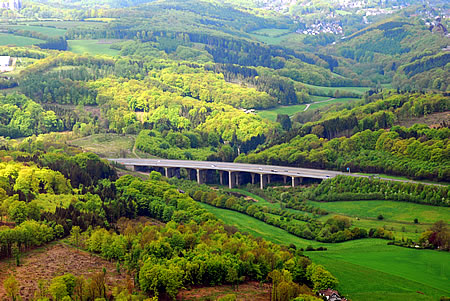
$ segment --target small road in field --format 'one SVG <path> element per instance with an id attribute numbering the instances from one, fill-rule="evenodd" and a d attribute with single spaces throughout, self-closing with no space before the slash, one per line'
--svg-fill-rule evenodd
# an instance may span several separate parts
<path id="1" fill-rule="evenodd" d="M 334 98 L 331 98 L 324 100 L 311 103 L 307 104 L 306 105 L 306 109 L 305 107 L 304 111 L 307 111 L 312 104 L 315 104 L 327 102 L 336 99 Z"/>

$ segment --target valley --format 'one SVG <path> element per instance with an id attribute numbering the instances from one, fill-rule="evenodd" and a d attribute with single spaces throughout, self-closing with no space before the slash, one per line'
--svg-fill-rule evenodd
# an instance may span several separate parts
<path id="1" fill-rule="evenodd" d="M 440 0 L 424 1 L 183 0 L 75 1 L 17 0 L 0 4 L 0 300 L 61 301 L 233 300 L 321 301 L 333 294 L 340 300 L 449 300 L 450 227 L 450 100 L 449 3 Z"/>

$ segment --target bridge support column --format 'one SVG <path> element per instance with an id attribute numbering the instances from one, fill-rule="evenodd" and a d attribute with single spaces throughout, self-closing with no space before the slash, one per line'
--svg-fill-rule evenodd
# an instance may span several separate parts
<path id="1" fill-rule="evenodd" d="M 136 166 L 134 165 L 124 165 L 126 169 L 132 171 L 136 171 Z"/>
<path id="2" fill-rule="evenodd" d="M 235 182 L 236 186 L 239 186 L 240 184 L 240 176 L 239 172 L 235 172 Z"/>
<path id="3" fill-rule="evenodd" d="M 172 177 L 172 169 L 167 167 L 164 167 L 165 173 L 165 177 L 169 178 Z"/>
<path id="4" fill-rule="evenodd" d="M 287 176 L 283 176 L 283 181 L 285 185 L 287 182 Z"/>
<path id="5" fill-rule="evenodd" d="M 253 173 L 249 174 L 251 175 L 251 181 L 252 185 L 255 184 L 255 174 Z"/>
<path id="6" fill-rule="evenodd" d="M 267 183 L 270 184 L 271 182 L 271 176 L 269 173 L 267 176 Z"/>
<path id="7" fill-rule="evenodd" d="M 220 170 L 219 172 L 220 184 L 221 185 L 223 185 L 223 171 Z"/>
<path id="8" fill-rule="evenodd" d="M 265 179 L 264 174 L 260 174 L 260 189 L 264 189 L 265 183 Z"/>
<path id="9" fill-rule="evenodd" d="M 199 169 L 195 170 L 197 171 L 197 182 L 198 184 L 202 184 L 203 183 L 202 174 L 201 170 Z"/>
<path id="10" fill-rule="evenodd" d="M 230 171 L 228 171 L 229 174 L 228 179 L 229 189 L 232 189 L 233 187 L 233 173 Z"/>
<path id="11" fill-rule="evenodd" d="M 292 187 L 296 187 L 298 185 L 302 183 L 303 179 L 302 177 L 292 177 Z"/>

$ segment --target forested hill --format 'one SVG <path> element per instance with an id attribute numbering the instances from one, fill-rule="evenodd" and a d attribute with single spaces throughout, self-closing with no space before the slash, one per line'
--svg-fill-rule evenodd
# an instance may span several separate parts
<path id="1" fill-rule="evenodd" d="M 17 58 L 15 71 L 6 73 L 0 82 L 6 96 L 0 98 L 0 136 L 17 138 L 57 131 L 72 131 L 77 138 L 100 133 L 128 134 L 133 136 L 133 152 L 175 159 L 220 160 L 254 160 L 267 163 L 304 165 L 339 169 L 350 162 L 334 163 L 336 154 L 323 158 L 323 153 L 313 153 L 313 159 L 294 154 L 259 159 L 273 147 L 312 135 L 330 142 L 370 130 L 378 134 L 413 118 L 419 122 L 431 114 L 442 114 L 448 111 L 448 51 L 442 50 L 448 45 L 448 37 L 429 27 L 430 16 L 440 11 L 431 6 L 408 6 L 404 9 L 395 9 L 387 2 L 384 7 L 390 12 L 377 11 L 377 16 L 371 16 L 373 2 L 360 9 L 366 14 L 366 19 L 352 19 L 349 15 L 357 12 L 355 8 L 331 6 L 329 12 L 324 12 L 321 3 L 312 3 L 313 7 L 300 16 L 297 11 L 276 11 L 274 2 L 255 3 L 251 1 L 173 1 L 161 1 L 112 3 L 70 2 L 60 5 L 50 1 L 43 3 L 30 2 L 19 12 L 7 11 L 17 19 L 0 21 L 5 34 L 39 47 L 0 47 L 0 53 Z M 397 151 L 397 156 L 421 161 L 413 167 L 382 166 L 379 162 L 366 165 L 366 159 L 350 165 L 357 169 L 406 175 L 414 178 L 446 179 L 446 167 L 434 168 L 440 157 L 447 158 L 445 134 L 428 138 L 442 141 L 436 144 L 438 154 L 425 156 Z M 331 20 L 338 11 L 339 26 L 346 29 L 339 33 L 308 33 L 311 28 L 334 24 Z M 439 119 L 440 127 L 445 130 L 447 118 Z M 421 143 L 420 133 L 412 135 Z M 428 167 L 421 166 L 432 160 Z"/>

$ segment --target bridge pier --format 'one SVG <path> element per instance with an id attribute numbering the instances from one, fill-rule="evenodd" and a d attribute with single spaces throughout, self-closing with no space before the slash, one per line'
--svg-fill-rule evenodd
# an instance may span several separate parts
<path id="1" fill-rule="evenodd" d="M 176 176 L 176 169 L 172 168 L 164 167 L 165 173 L 165 177 L 170 178 L 174 176 L 175 174 Z"/>
<path id="2" fill-rule="evenodd" d="M 292 177 L 292 187 L 296 187 L 298 185 L 302 183 L 303 179 L 302 177 Z"/>
<path id="3" fill-rule="evenodd" d="M 229 189 L 232 189 L 233 185 L 233 173 L 230 171 L 228 171 L 229 174 L 228 179 Z"/>
<path id="4" fill-rule="evenodd" d="M 254 173 L 250 173 L 251 177 L 251 184 L 254 185 L 255 183 L 255 174 Z"/>
<path id="5" fill-rule="evenodd" d="M 220 185 L 223 185 L 223 172 L 221 169 L 219 172 Z"/>
<path id="6" fill-rule="evenodd" d="M 283 181 L 285 185 L 287 182 L 287 176 L 283 176 Z"/>
<path id="7" fill-rule="evenodd" d="M 201 169 L 196 169 L 197 177 L 197 183 L 199 184 L 203 184 L 203 177 L 202 179 L 203 173 Z"/>
<path id="8" fill-rule="evenodd" d="M 131 171 L 136 171 L 136 166 L 134 165 L 124 165 L 126 169 L 130 170 Z"/>
<path id="9" fill-rule="evenodd" d="M 235 172 L 235 182 L 236 186 L 240 186 L 240 174 L 239 172 Z"/>
<path id="10" fill-rule="evenodd" d="M 260 174 L 260 189 L 264 189 L 264 187 L 266 183 L 265 184 L 265 179 L 264 174 Z"/>

